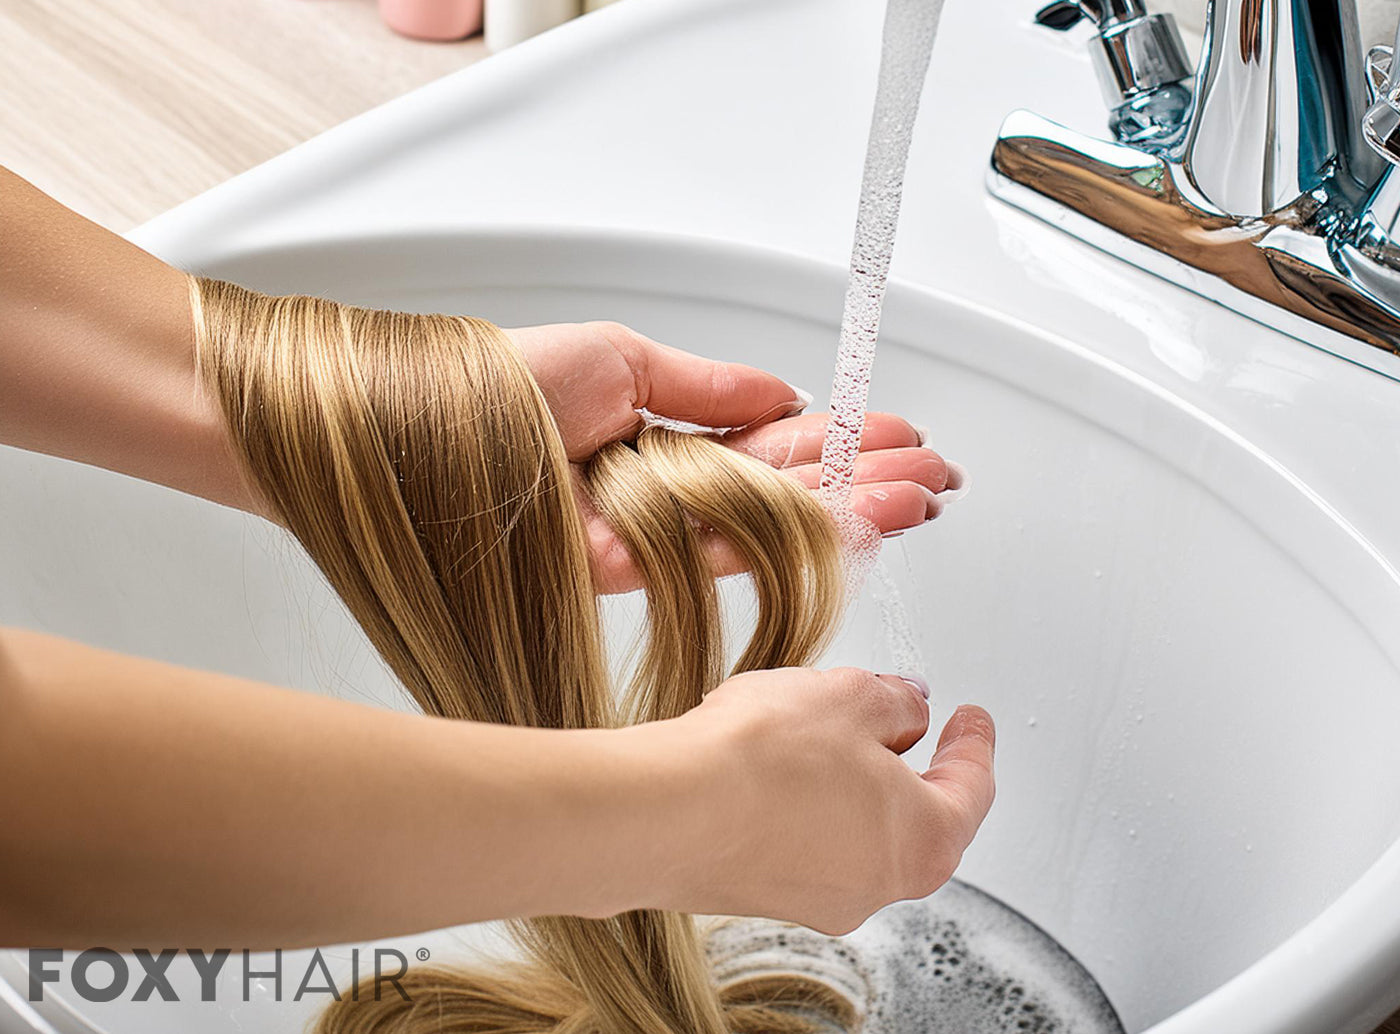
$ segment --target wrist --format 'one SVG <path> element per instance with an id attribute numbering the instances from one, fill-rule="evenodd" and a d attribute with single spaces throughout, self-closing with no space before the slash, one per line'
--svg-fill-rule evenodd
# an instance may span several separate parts
<path id="1" fill-rule="evenodd" d="M 650 809 L 647 852 L 636 857 L 645 863 L 635 882 L 638 900 L 630 906 L 696 913 L 722 913 L 732 910 L 730 904 L 742 890 L 733 884 L 740 871 L 737 856 L 745 852 L 740 843 L 752 812 L 749 786 L 742 767 L 741 748 L 727 724 L 716 720 L 708 709 L 696 708 L 674 719 L 643 724 L 624 731 L 638 739 L 639 783 L 647 787 L 644 808 Z"/>
<path id="2" fill-rule="evenodd" d="M 613 730 L 588 730 L 577 735 L 587 738 L 579 768 L 564 777 L 578 779 L 578 771 L 587 771 L 591 803 L 573 811 L 577 816 L 592 812 L 597 818 L 590 826 L 597 835 L 590 856 L 596 874 L 592 886 L 583 890 L 592 915 L 608 915 L 639 908 L 704 911 L 703 881 L 710 868 L 710 858 L 723 836 L 725 824 L 716 818 L 724 806 L 715 775 L 720 768 L 716 731 L 706 722 L 696 722 L 688 715 L 677 719 L 651 722 Z"/>

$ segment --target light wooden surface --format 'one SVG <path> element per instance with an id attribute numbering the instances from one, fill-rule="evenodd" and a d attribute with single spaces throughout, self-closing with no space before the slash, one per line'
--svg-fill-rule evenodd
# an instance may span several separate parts
<path id="1" fill-rule="evenodd" d="M 0 162 L 76 210 L 120 232 L 361 112 L 485 56 L 480 36 L 457 43 L 426 43 L 398 37 L 380 22 L 373 0 L 0 0 Z"/>
<path id="2" fill-rule="evenodd" d="M 0 161 L 70 207 L 120 232 L 350 117 L 485 56 L 480 37 L 451 44 L 414 42 L 395 35 L 379 21 L 373 0 L 0 0 Z M 1399 1012 L 1375 1034 L 1400 1034 Z"/>

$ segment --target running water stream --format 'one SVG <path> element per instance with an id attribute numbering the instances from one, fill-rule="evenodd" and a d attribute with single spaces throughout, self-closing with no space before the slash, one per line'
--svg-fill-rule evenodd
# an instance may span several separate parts
<path id="1" fill-rule="evenodd" d="M 724 936 L 732 938 L 743 967 L 763 966 L 766 937 L 776 949 L 775 967 L 806 971 L 843 989 L 863 1014 L 866 1030 L 881 1034 L 1123 1034 L 1120 1019 L 1092 976 L 1060 945 L 1028 919 L 996 899 L 955 880 L 927 900 L 900 903 L 879 913 L 855 934 L 840 940 L 769 925 L 735 926 L 717 939 L 719 970 L 729 964 L 724 957 Z M 838 525 L 845 554 L 849 600 L 873 571 L 885 635 L 897 671 L 925 674 L 917 640 L 896 584 L 880 557 L 880 529 L 850 508 L 855 468 L 862 432 L 912 133 L 944 0 L 887 0 L 879 78 L 864 168 L 840 338 L 831 392 L 830 418 L 822 450 L 821 499 Z"/>
<path id="2" fill-rule="evenodd" d="M 884 631 L 897 671 L 924 674 L 923 658 L 896 583 L 879 559 L 881 541 L 879 528 L 850 508 L 855 464 L 864 427 L 873 364 L 899 213 L 910 142 L 944 0 L 888 0 L 883 31 L 881 62 L 864 167 L 843 317 L 830 399 L 830 418 L 822 449 L 821 498 L 840 531 L 846 561 L 848 598 L 853 598 L 874 568 Z"/>

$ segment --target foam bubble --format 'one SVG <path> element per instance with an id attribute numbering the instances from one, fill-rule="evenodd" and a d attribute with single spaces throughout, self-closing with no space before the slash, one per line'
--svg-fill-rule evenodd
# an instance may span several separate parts
<path id="1" fill-rule="evenodd" d="M 826 937 L 801 927 L 764 920 L 728 920 L 711 935 L 709 951 L 721 982 L 747 976 L 797 972 L 828 983 L 856 1006 L 864 1034 L 1125 1034 L 1116 1011 L 1088 971 L 1043 930 L 1004 903 L 956 879 L 927 899 L 891 905 L 846 938 Z"/>
<path id="2" fill-rule="evenodd" d="M 703 436 L 723 436 L 741 428 L 733 427 L 714 427 L 657 414 L 644 407 L 633 410 L 642 420 L 644 428 L 657 427 L 675 432 Z"/>

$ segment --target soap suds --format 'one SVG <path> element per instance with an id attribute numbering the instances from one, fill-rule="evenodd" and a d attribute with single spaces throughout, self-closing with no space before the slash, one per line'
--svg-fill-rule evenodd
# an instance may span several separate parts
<path id="1" fill-rule="evenodd" d="M 844 938 L 828 937 L 795 925 L 755 919 L 722 920 L 709 933 L 707 949 L 720 984 L 749 976 L 796 972 L 822 981 L 843 993 L 863 1019 L 862 1034 L 1125 1034 L 1115 1010 L 1091 975 L 1043 930 L 996 899 L 956 879 L 927 899 L 895 904 L 876 914 L 854 933 Z"/>

